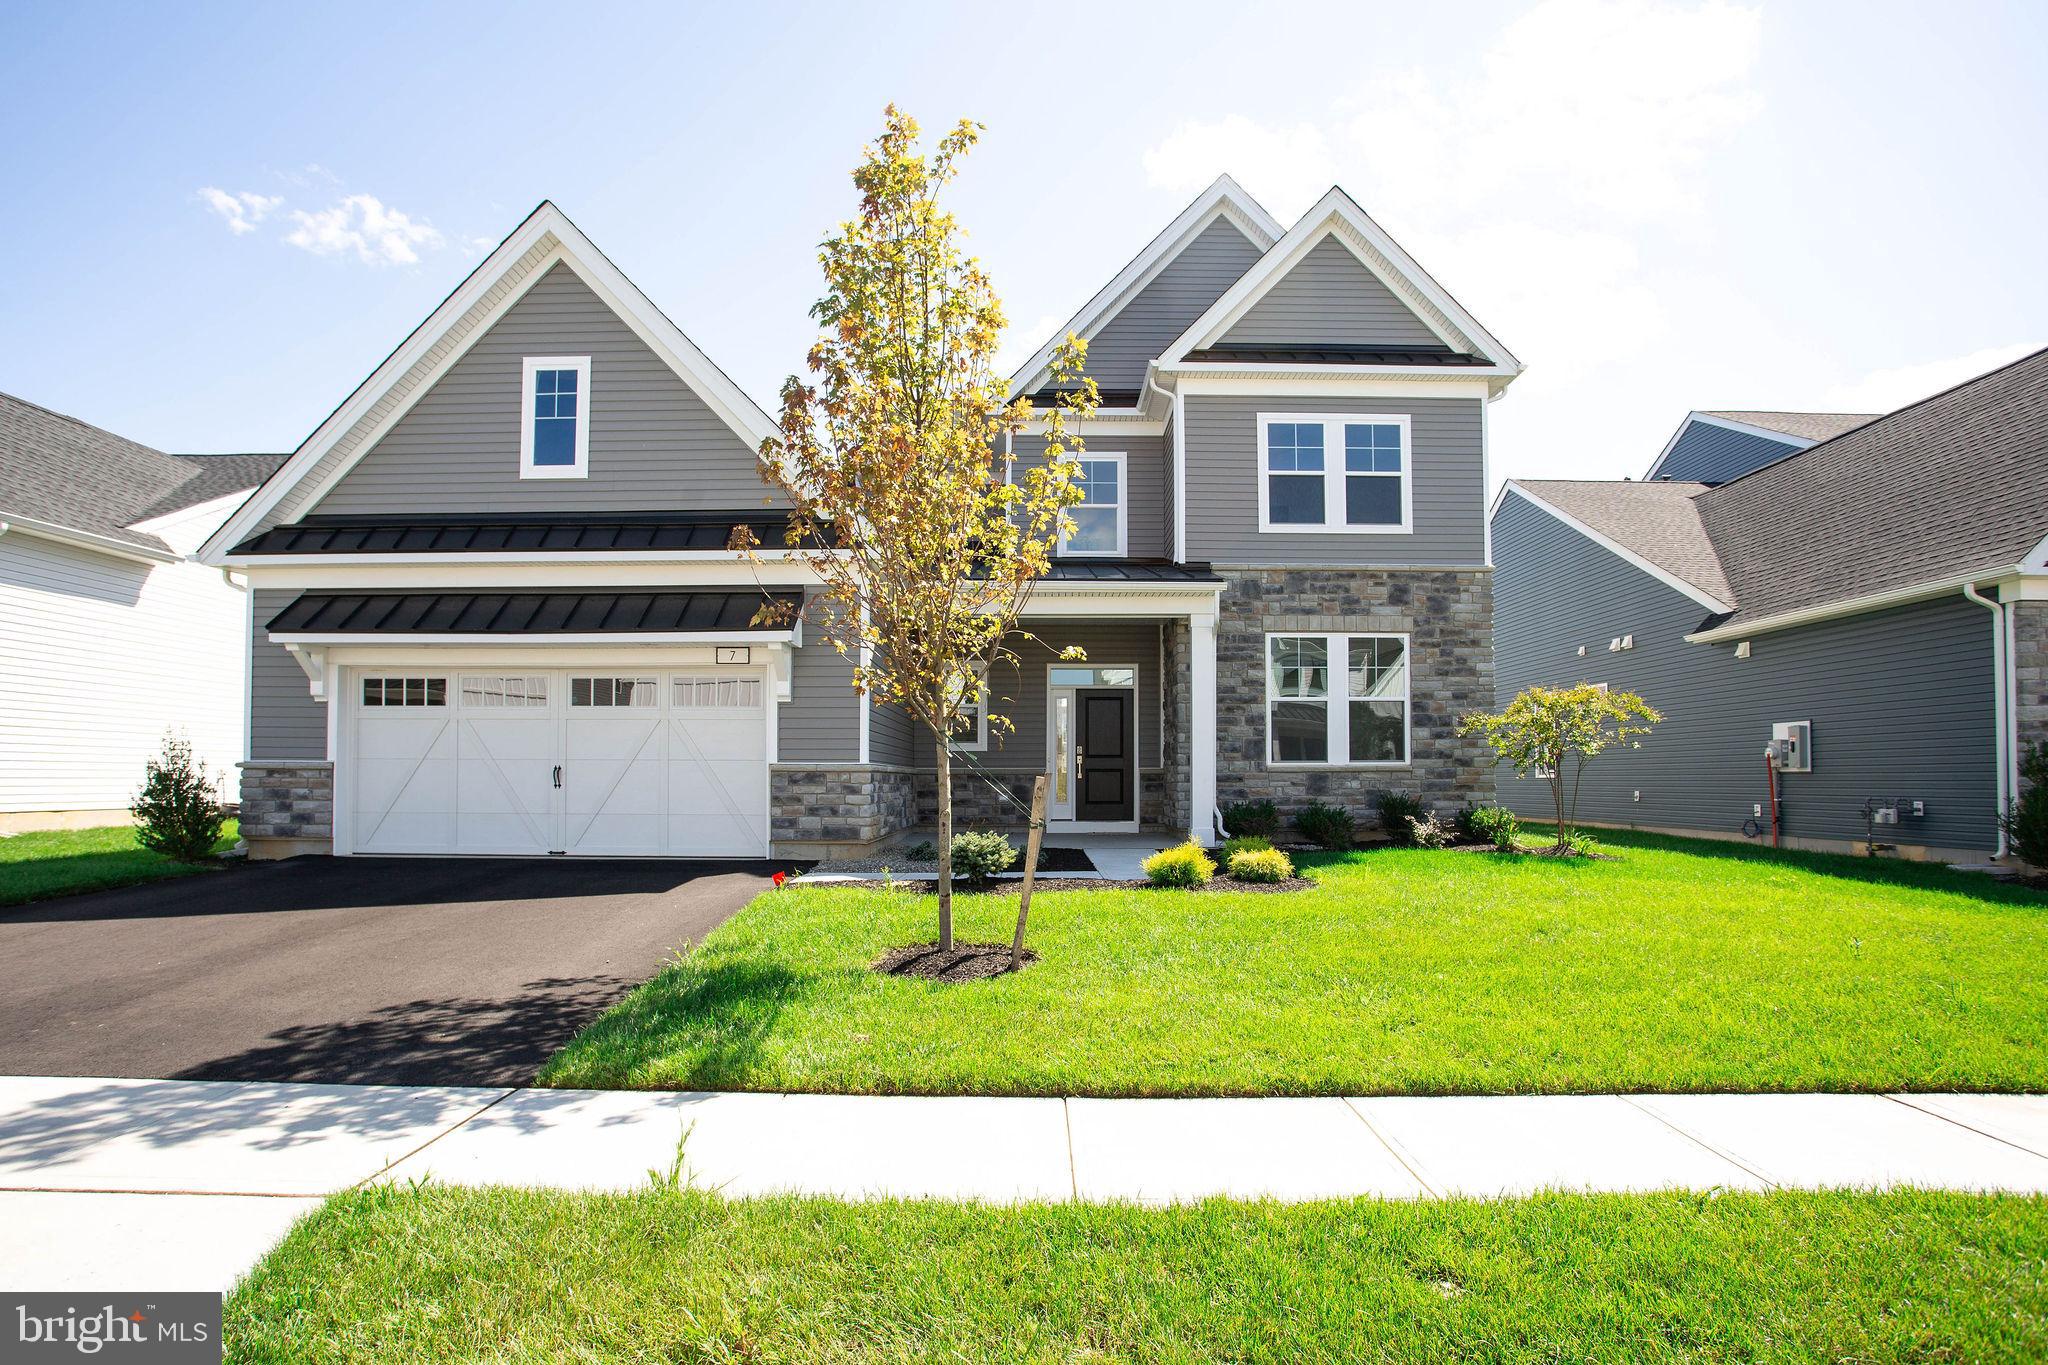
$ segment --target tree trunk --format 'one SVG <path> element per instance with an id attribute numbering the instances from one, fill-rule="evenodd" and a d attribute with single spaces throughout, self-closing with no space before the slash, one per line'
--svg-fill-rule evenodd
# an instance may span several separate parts
<path id="1" fill-rule="evenodd" d="M 953 949 L 952 896 L 952 796 L 949 747 L 945 735 L 938 735 L 936 749 L 937 806 L 939 951 L 949 952 Z"/>
<path id="2" fill-rule="evenodd" d="M 1049 778 L 1041 773 L 1034 781 L 1019 910 L 1012 944 L 1010 970 L 1021 970 L 1021 956 L 1025 937 L 1029 906 L 1044 827 Z"/>
<path id="3" fill-rule="evenodd" d="M 1568 844 L 1568 829 L 1566 821 L 1562 775 L 1563 753 L 1555 754 L 1551 770 L 1551 782 L 1557 823 L 1556 828 L 1555 846 L 1562 848 Z"/>

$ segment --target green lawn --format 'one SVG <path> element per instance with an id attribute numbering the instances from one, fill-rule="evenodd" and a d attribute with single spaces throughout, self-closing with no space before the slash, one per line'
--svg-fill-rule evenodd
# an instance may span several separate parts
<path id="1" fill-rule="evenodd" d="M 79 830 L 30 832 L 0 838 L 0 907 L 51 897 L 128 885 L 190 874 L 209 869 L 181 864 L 137 846 L 130 825 Z M 218 851 L 230 850 L 238 839 L 238 823 L 230 819 L 224 828 Z"/>
<path id="2" fill-rule="evenodd" d="M 1389 849 L 1308 861 L 1317 890 L 1285 895 L 1124 891 L 1052 893 L 1034 900 L 1030 942 L 1045 958 L 1021 974 L 958 986 L 880 977 L 865 969 L 886 947 L 932 938 L 930 897 L 821 887 L 769 892 L 579 1035 L 541 1073 L 542 1085 L 865 1092 L 1117 1095 L 1484 1093 L 1716 1090 L 2048 1090 L 2048 896 L 1936 867 L 1616 834 L 1612 863 Z M 968 897 L 959 903 L 962 938 L 1008 939 L 1015 897 Z"/>
<path id="3" fill-rule="evenodd" d="M 226 1302 L 226 1358 L 238 1361 L 1274 1360 L 1937 1361 L 2039 1360 L 2048 1354 L 2048 1200 L 1932 1193 L 1567 1196 L 1496 1202 L 1213 1203 L 1172 1209 L 1070 1205 L 991 1208 L 955 1204 L 784 1199 L 733 1201 L 687 1190 L 600 1196 L 433 1187 L 345 1193 L 297 1227 Z"/>

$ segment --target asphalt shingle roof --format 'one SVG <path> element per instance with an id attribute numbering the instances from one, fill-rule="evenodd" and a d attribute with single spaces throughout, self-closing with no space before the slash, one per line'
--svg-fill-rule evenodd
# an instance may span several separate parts
<path id="1" fill-rule="evenodd" d="M 159 537 L 129 529 L 132 524 L 259 484 L 285 457 L 281 455 L 174 456 L 0 392 L 0 521 L 11 514 L 155 550 L 169 549 Z"/>
<path id="2" fill-rule="evenodd" d="M 1543 501 L 1723 603 L 1733 603 L 1734 594 L 1715 547 L 1701 522 L 1694 499 L 1709 485 L 1666 480 L 1639 482 L 1544 480 L 1519 479 L 1514 482 Z"/>
<path id="3" fill-rule="evenodd" d="M 1749 410 L 1701 410 L 1701 415 L 1725 419 L 1817 442 L 1829 439 L 1872 421 L 1881 414 L 1862 414 Z"/>

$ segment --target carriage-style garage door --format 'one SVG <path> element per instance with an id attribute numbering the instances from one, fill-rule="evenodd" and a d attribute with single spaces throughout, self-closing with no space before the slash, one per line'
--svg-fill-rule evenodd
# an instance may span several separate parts
<path id="1" fill-rule="evenodd" d="M 349 677 L 345 772 L 339 795 L 347 806 L 346 845 L 356 853 L 609 855 L 613 856 L 764 856 L 768 846 L 767 688 L 758 670 L 489 671 L 363 670 Z"/>

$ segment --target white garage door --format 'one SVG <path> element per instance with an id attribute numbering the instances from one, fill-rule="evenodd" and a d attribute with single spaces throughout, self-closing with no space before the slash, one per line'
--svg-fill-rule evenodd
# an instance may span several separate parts
<path id="1" fill-rule="evenodd" d="M 767 848 L 767 688 L 759 671 L 712 669 L 663 671 L 618 669 L 613 671 L 361 672 L 349 681 L 347 770 L 341 787 L 348 808 L 347 843 L 357 853 L 570 854 L 605 856 L 761 856 Z"/>

